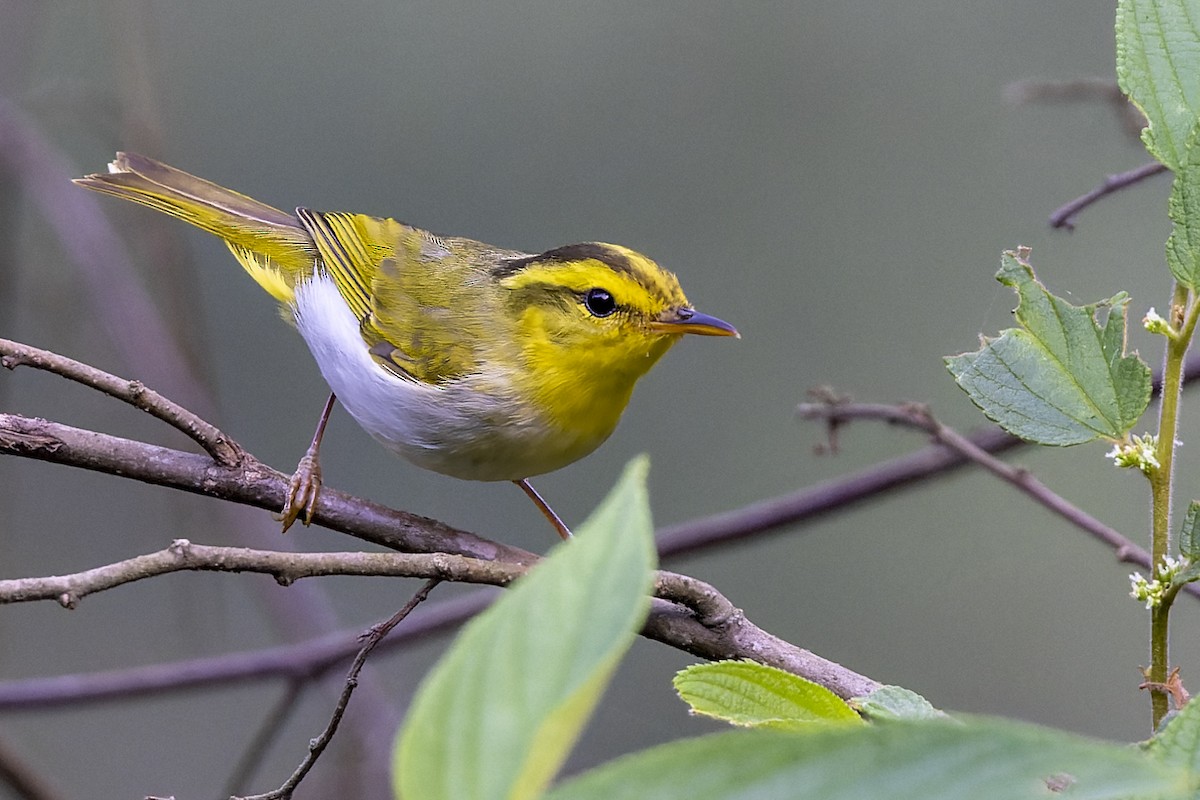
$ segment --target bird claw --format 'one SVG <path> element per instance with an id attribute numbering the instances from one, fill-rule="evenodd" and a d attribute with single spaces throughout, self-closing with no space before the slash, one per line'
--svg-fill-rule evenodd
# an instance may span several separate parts
<path id="1" fill-rule="evenodd" d="M 294 473 L 290 479 L 284 507 L 278 517 L 283 526 L 282 530 L 285 534 L 296 520 L 300 519 L 306 527 L 311 524 L 319 497 L 322 484 L 322 471 L 316 454 L 311 452 L 301 458 Z"/>

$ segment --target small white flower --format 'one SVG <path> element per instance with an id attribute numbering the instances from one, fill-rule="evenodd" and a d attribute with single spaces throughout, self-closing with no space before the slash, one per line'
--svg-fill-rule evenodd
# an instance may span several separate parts
<path id="1" fill-rule="evenodd" d="M 1129 575 L 1131 586 L 1130 597 L 1144 603 L 1147 610 L 1151 609 L 1160 604 L 1165 586 L 1157 580 L 1149 581 L 1137 571 Z"/>
<path id="2" fill-rule="evenodd" d="M 1171 331 L 1169 323 L 1157 313 L 1152 306 L 1142 320 L 1144 328 L 1152 333 L 1163 335 L 1170 335 Z"/>
<path id="3" fill-rule="evenodd" d="M 1177 558 L 1168 555 L 1163 558 L 1157 569 L 1159 580 L 1165 583 L 1169 583 L 1179 573 L 1190 564 L 1187 558 Z"/>
<path id="4" fill-rule="evenodd" d="M 1130 596 L 1144 603 L 1147 609 L 1153 609 L 1161 604 L 1166 592 L 1178 574 L 1190 565 L 1190 560 L 1182 557 L 1178 558 L 1169 555 L 1162 558 L 1153 571 L 1158 577 L 1152 580 L 1147 579 L 1139 572 L 1130 573 L 1129 578 L 1131 587 Z"/>
<path id="5" fill-rule="evenodd" d="M 1149 475 L 1161 467 L 1156 455 L 1157 443 L 1157 437 L 1151 434 L 1140 435 L 1134 435 L 1121 442 L 1116 442 L 1111 450 L 1104 456 L 1113 460 L 1115 465 L 1120 468 L 1131 468 L 1136 467 L 1141 470 L 1144 474 Z"/>

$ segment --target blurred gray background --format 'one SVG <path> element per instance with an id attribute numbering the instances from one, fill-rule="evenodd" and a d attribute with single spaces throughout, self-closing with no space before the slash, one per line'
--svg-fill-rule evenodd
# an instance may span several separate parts
<path id="1" fill-rule="evenodd" d="M 0 100 L 63 158 L 63 173 L 100 172 L 117 149 L 138 150 L 277 206 L 359 211 L 530 251 L 595 238 L 635 247 L 677 272 L 696 307 L 736 323 L 743 340 L 685 340 L 642 382 L 614 438 L 592 457 L 535 483 L 569 522 L 581 521 L 636 452 L 650 452 L 653 511 L 660 525 L 705 516 L 816 483 L 924 445 L 920 436 L 865 423 L 843 430 L 839 456 L 814 456 L 822 430 L 792 417 L 807 388 L 828 384 L 861 400 L 928 402 L 943 420 L 965 430 L 983 421 L 940 363 L 1011 323 L 1012 293 L 992 280 L 1002 250 L 1025 243 L 1049 288 L 1082 303 L 1130 290 L 1133 320 L 1168 298 L 1166 179 L 1156 179 L 1087 210 L 1073 235 L 1047 229 L 1053 208 L 1148 157 L 1102 102 L 1020 106 L 1006 100 L 1005 85 L 1023 79 L 1113 78 L 1113 7 L 1095 2 L 885 3 L 395 2 L 303 6 L 280 2 L 36 2 L 0 1 Z M 966 472 L 811 523 L 666 564 L 717 585 L 761 627 L 873 678 L 917 690 L 942 708 L 998 713 L 1125 741 L 1148 735 L 1149 703 L 1137 690 L 1149 624 L 1111 552 L 983 474 Z M 0 173 L 0 333 L 158 386 L 206 414 L 264 461 L 289 472 L 305 448 L 326 390 L 302 343 L 216 239 L 143 209 L 100 198 L 183 351 L 175 354 L 134 307 L 106 299 L 62 248 L 28 192 Z M 364 627 L 393 613 L 416 584 L 339 578 L 285 590 L 264 577 L 181 573 L 90 597 L 73 613 L 43 603 L 0 611 L 0 680 L 110 669 L 267 646 L 307 635 L 288 609 L 318 629 Z M 266 684 L 0 717 L 0 738 L 69 797 L 216 797 L 281 686 Z M 0 578 L 70 572 L 161 548 L 178 536 L 213 544 L 279 542 L 267 512 L 227 513 L 218 503 L 73 469 L 0 458 Z M 388 455 L 338 410 L 323 448 L 326 484 L 542 552 L 555 538 L 525 498 L 509 484 L 467 484 L 421 471 Z M 692 659 L 656 644 L 639 641 L 578 748 L 570 769 L 714 726 L 689 717 L 670 689 L 671 674 Z M 1022 450 L 1012 456 L 1072 501 L 1143 543 L 1148 515 L 1144 480 L 1108 466 L 1103 443 L 1066 450 Z M 185 448 L 183 438 L 116 402 L 54 377 L 23 370 L 0 374 L 0 408 Z M 332 693 L 308 692 L 248 788 L 263 792 L 282 781 L 329 715 Z M 373 688 L 393 725 L 445 639 L 374 660 Z M 371 797 L 377 774 L 356 764 L 373 748 L 347 733 L 297 797 L 329 796 L 329 786 Z M 1183 600 L 1176 613 L 1174 658 L 1188 681 L 1198 657 L 1194 603 Z M 1179 475 L 1184 500 L 1197 475 L 1196 416 L 1186 404 Z M 289 544 L 312 550 L 354 549 L 359 543 L 315 527 L 289 533 Z M 1159 346 L 1135 325 L 1130 340 L 1157 367 Z M 203 377 L 203 391 L 170 376 L 188 369 Z M 366 738 L 387 751 L 387 732 Z"/>

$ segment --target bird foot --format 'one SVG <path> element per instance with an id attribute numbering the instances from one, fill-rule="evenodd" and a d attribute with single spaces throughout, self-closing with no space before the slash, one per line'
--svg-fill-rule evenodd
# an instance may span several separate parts
<path id="1" fill-rule="evenodd" d="M 319 497 L 322 484 L 322 473 L 317 454 L 311 450 L 301 458 L 294 473 L 290 479 L 284 507 L 278 517 L 282 524 L 284 534 L 299 518 L 306 527 L 311 524 Z"/>

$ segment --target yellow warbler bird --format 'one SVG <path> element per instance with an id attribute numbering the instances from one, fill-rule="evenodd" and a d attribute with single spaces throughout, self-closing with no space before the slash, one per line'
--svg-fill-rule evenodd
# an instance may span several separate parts
<path id="1" fill-rule="evenodd" d="M 565 538 L 570 533 L 525 479 L 555 470 L 588 455 L 611 435 L 636 383 L 683 334 L 738 336 L 733 325 L 693 310 L 674 275 L 632 249 L 605 243 L 574 244 L 531 255 L 463 238 L 438 236 L 391 219 L 297 208 L 292 215 L 144 156 L 119 152 L 106 173 L 76 179 L 82 186 L 157 209 L 221 237 L 254 280 L 282 305 L 307 343 L 327 383 L 358 423 L 383 445 L 421 467 L 463 479 L 514 482 L 522 487 Z M 333 401 L 331 396 L 311 447 L 293 481 L 283 513 L 285 530 L 302 512 L 310 522 L 321 483 L 316 450 Z"/>

